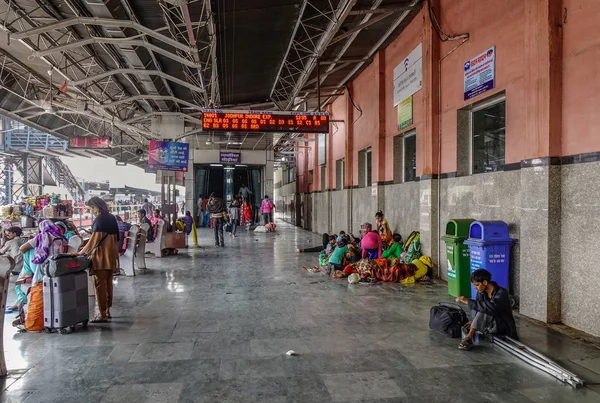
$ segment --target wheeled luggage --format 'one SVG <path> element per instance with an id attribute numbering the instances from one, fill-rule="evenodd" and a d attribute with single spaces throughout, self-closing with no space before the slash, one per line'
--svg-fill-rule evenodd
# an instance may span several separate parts
<path id="1" fill-rule="evenodd" d="M 87 270 L 89 263 L 88 257 L 84 256 L 74 256 L 66 254 L 59 254 L 49 258 L 44 266 L 44 274 L 53 278 L 80 272 Z"/>
<path id="2" fill-rule="evenodd" d="M 86 272 L 79 272 L 77 273 L 64 275 L 57 277 L 52 277 L 44 276 L 43 283 L 44 325 L 46 332 L 50 333 L 55 329 L 59 329 L 61 334 L 70 333 L 78 323 L 86 329 L 89 319 L 88 281 Z"/>

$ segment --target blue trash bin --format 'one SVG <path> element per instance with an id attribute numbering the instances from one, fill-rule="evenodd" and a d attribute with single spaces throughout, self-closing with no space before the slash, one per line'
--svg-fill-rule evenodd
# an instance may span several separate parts
<path id="1" fill-rule="evenodd" d="M 517 241 L 509 237 L 508 226 L 504 221 L 475 221 L 470 225 L 469 238 L 463 243 L 470 246 L 470 272 L 480 269 L 485 269 L 491 273 L 493 281 L 503 288 L 509 289 L 509 280 L 510 248 Z M 475 298 L 477 292 L 471 284 L 472 298 Z"/>

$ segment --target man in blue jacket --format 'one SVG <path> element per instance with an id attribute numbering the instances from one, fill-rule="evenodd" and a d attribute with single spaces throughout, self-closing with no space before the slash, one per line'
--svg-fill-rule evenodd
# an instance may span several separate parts
<path id="1" fill-rule="evenodd" d="M 473 321 L 466 324 L 465 327 L 469 328 L 468 334 L 461 342 L 457 348 L 468 351 L 472 349 L 473 345 L 473 337 L 477 331 L 485 334 L 502 335 L 508 336 L 514 339 L 518 339 L 516 327 L 510 304 L 509 295 L 508 291 L 504 288 L 500 287 L 496 282 L 491 281 L 491 273 L 484 269 L 478 269 L 471 274 L 471 282 L 477 291 L 476 299 L 469 299 L 463 296 L 457 297 L 455 302 L 460 302 L 468 305 L 475 314 Z"/>

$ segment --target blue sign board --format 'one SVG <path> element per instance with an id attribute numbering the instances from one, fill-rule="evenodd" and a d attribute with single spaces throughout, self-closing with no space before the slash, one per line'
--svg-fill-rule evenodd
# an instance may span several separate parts
<path id="1" fill-rule="evenodd" d="M 189 144 L 185 143 L 170 142 L 154 141 L 153 139 L 150 143 L 149 156 L 147 168 L 152 169 L 187 172 L 188 168 L 189 150 Z"/>
<path id="2" fill-rule="evenodd" d="M 494 88 L 495 86 L 495 45 L 487 50 L 464 63 L 464 101 L 468 100 Z"/>

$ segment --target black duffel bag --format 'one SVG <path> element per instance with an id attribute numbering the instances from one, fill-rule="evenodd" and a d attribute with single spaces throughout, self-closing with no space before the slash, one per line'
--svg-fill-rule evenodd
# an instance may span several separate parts
<path id="1" fill-rule="evenodd" d="M 49 277 L 58 277 L 83 271 L 88 269 L 89 259 L 85 256 L 75 256 L 67 254 L 59 254 L 47 259 L 43 266 L 43 274 Z"/>
<path id="2" fill-rule="evenodd" d="M 436 306 L 433 306 L 430 310 L 430 315 L 429 328 L 451 338 L 461 338 L 461 329 L 468 321 L 467 315 L 458 305 L 447 303 L 440 303 Z"/>

